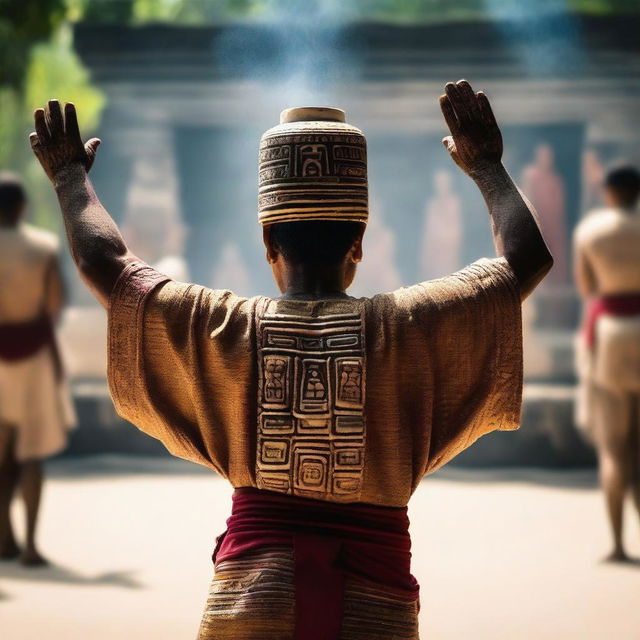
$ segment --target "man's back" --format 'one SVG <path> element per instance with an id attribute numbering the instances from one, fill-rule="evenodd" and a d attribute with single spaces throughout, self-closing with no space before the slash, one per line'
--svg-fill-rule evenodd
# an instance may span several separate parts
<path id="1" fill-rule="evenodd" d="M 18 227 L 0 228 L 0 280 L 3 284 L 0 288 L 0 323 L 18 323 L 32 320 L 46 309 L 47 279 L 52 273 L 57 250 L 57 239 L 53 234 L 21 223 Z"/>
<path id="2" fill-rule="evenodd" d="M 133 263 L 117 284 L 110 305 L 109 382 L 119 414 L 162 441 L 172 453 L 215 469 L 236 487 L 250 487 L 333 502 L 361 503 L 403 507 L 420 480 L 490 430 L 518 428 L 522 379 L 520 337 L 520 294 L 512 271 L 504 259 L 481 260 L 452 276 L 369 298 L 340 298 L 323 300 L 242 298 L 230 292 L 173 282 L 145 265 Z"/>
<path id="3" fill-rule="evenodd" d="M 595 292 L 599 295 L 612 295 L 624 293 L 635 293 L 640 291 L 640 216 L 637 212 L 611 208 L 598 210 L 590 214 L 581 222 L 576 231 L 576 249 L 587 265 L 594 280 Z"/>

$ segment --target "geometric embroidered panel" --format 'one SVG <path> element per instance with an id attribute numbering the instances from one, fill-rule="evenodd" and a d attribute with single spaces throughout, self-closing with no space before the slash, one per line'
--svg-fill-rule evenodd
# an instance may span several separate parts
<path id="1" fill-rule="evenodd" d="M 365 386 L 365 366 L 362 319 L 358 314 L 322 316 L 313 318 L 279 314 L 263 316 L 258 325 L 258 365 L 259 369 L 258 428 L 256 475 L 258 488 L 300 496 L 353 502 L 358 500 L 363 480 L 365 441 L 364 402 Z"/>

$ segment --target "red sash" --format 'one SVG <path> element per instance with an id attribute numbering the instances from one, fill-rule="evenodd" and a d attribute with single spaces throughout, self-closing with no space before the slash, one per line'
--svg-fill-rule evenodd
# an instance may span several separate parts
<path id="1" fill-rule="evenodd" d="M 587 309 L 583 330 L 586 342 L 589 348 L 595 347 L 596 327 L 599 318 L 604 315 L 610 315 L 623 317 L 640 315 L 640 293 L 632 293 L 601 297 L 591 300 Z"/>
<path id="2" fill-rule="evenodd" d="M 9 362 L 15 362 L 30 358 L 47 345 L 52 349 L 57 378 L 62 376 L 62 366 L 55 337 L 52 320 L 44 314 L 31 321 L 20 323 L 10 323 L 0 324 L 0 359 Z"/>
<path id="3" fill-rule="evenodd" d="M 19 323 L 12 323 L 0 324 L 0 359 L 7 361 L 16 361 L 25 359 L 33 355 L 47 344 L 53 342 L 54 337 L 52 323 L 45 315 L 31 321 Z"/>
<path id="4" fill-rule="evenodd" d="M 238 557 L 250 551 L 270 546 L 290 546 L 294 549 L 296 618 L 295 640 L 328 640 L 339 637 L 342 618 L 344 580 L 347 576 L 374 583 L 401 598 L 414 602 L 418 600 L 419 588 L 417 581 L 410 573 L 411 547 L 407 509 L 363 504 L 341 504 L 296 497 L 250 488 L 241 488 L 234 491 L 232 514 L 227 521 L 227 530 L 218 538 L 214 556 L 214 563 Z"/>

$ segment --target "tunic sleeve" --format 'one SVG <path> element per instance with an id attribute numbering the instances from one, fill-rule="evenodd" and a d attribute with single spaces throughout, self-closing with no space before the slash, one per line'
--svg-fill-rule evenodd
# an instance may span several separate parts
<path id="1" fill-rule="evenodd" d="M 413 311 L 419 321 L 431 329 L 428 339 L 432 350 L 435 379 L 433 417 L 426 471 L 431 472 L 451 459 L 483 435 L 495 430 L 514 430 L 520 426 L 523 374 L 521 303 L 520 288 L 512 270 L 504 258 L 490 260 L 481 260 L 454 275 L 419 288 L 414 292 Z M 435 324 L 428 321 L 430 313 L 435 313 Z"/>
<path id="2" fill-rule="evenodd" d="M 369 349 L 371 381 L 371 410 L 374 420 L 383 415 L 387 434 L 394 423 L 403 437 L 394 442 L 385 442 L 379 457 L 389 457 L 390 447 L 411 461 L 410 471 L 414 488 L 423 476 L 443 465 L 483 435 L 492 431 L 517 429 L 520 421 L 523 373 L 522 366 L 521 296 L 516 278 L 505 258 L 483 259 L 448 277 L 415 285 L 374 299 L 374 308 L 385 316 L 376 332 L 369 336 Z"/>
<path id="3" fill-rule="evenodd" d="M 200 286 L 175 282 L 143 263 L 128 265 L 118 281 L 111 296 L 109 314 L 108 378 L 113 400 L 118 414 L 146 433 L 160 440 L 173 455 L 211 467 L 238 485 L 251 484 L 251 466 L 247 462 L 251 456 L 248 426 L 255 412 L 255 389 L 252 352 L 253 340 L 251 301 L 226 291 L 215 291 Z"/>

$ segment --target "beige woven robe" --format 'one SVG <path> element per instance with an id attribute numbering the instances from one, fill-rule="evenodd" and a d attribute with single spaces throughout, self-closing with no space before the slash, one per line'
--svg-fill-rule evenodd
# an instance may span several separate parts
<path id="1" fill-rule="evenodd" d="M 326 500 L 404 507 L 420 480 L 489 431 L 515 429 L 519 426 L 522 386 L 522 353 L 520 291 L 514 275 L 505 259 L 481 260 L 451 276 L 368 298 L 307 301 L 239 297 L 230 292 L 171 281 L 142 263 L 134 263 L 125 270 L 112 293 L 109 322 L 109 386 L 119 414 L 162 442 L 175 455 L 213 468 L 235 487 L 251 486 Z"/>

